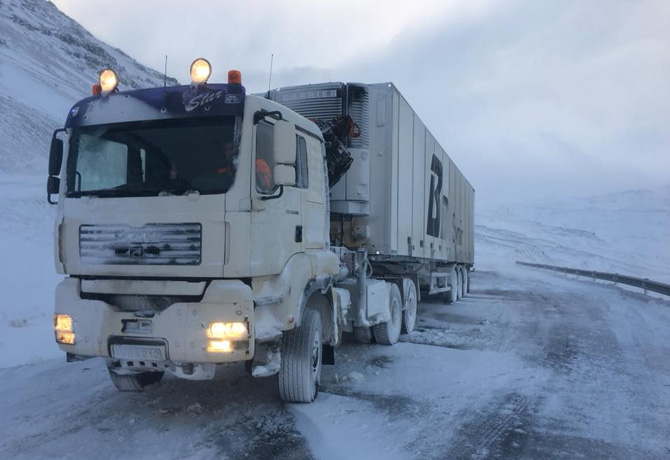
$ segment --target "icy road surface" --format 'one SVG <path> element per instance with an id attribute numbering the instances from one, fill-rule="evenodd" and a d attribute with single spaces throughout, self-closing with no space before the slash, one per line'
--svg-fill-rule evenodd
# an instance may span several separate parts
<path id="1" fill-rule="evenodd" d="M 511 274 L 476 272 L 471 296 L 452 306 L 422 302 L 418 330 L 393 347 L 348 344 L 338 349 L 338 365 L 324 367 L 322 391 L 316 403 L 309 405 L 282 404 L 277 395 L 275 378 L 257 380 L 247 376 L 239 365 L 221 369 L 215 381 L 191 382 L 168 378 L 141 394 L 119 393 L 112 387 L 101 359 L 69 364 L 61 360 L 0 370 L 0 458 L 25 459 L 456 459 L 670 459 L 670 303 L 618 289 L 522 268 Z"/>

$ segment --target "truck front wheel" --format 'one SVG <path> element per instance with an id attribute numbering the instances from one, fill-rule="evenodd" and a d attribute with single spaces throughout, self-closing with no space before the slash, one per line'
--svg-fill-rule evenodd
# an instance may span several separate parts
<path id="1" fill-rule="evenodd" d="M 308 308 L 305 312 L 300 326 L 282 335 L 281 365 L 278 375 L 279 392 L 282 399 L 287 402 L 306 403 L 314 401 L 317 395 L 320 381 L 322 364 L 322 324 L 319 312 Z"/>
<path id="2" fill-rule="evenodd" d="M 143 391 L 145 387 L 159 382 L 164 377 L 164 372 L 144 372 L 133 374 L 117 374 L 113 369 L 108 369 L 111 381 L 119 391 L 136 392 Z"/>
<path id="3" fill-rule="evenodd" d="M 373 326 L 373 332 L 377 343 L 387 345 L 394 345 L 398 340 L 400 335 L 402 322 L 402 305 L 401 296 L 397 285 L 392 283 L 388 299 L 391 317 L 389 321 Z"/>

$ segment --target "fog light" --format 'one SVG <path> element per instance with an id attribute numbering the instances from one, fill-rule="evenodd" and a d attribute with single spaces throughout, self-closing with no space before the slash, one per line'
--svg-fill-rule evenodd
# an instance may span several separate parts
<path id="1" fill-rule="evenodd" d="M 209 340 L 207 350 L 209 352 L 223 352 L 225 353 L 233 351 L 232 342 L 228 340 Z"/>
<path id="2" fill-rule="evenodd" d="M 62 344 L 66 344 L 73 345 L 75 342 L 75 334 L 72 332 L 68 332 L 56 331 L 55 333 L 55 337 L 57 342 Z"/>
<path id="3" fill-rule="evenodd" d="M 59 314 L 55 314 L 53 318 L 54 318 L 54 322 L 55 338 L 58 343 L 67 344 L 71 345 L 75 343 L 75 335 L 73 331 L 73 321 L 71 315 Z"/>
<path id="4" fill-rule="evenodd" d="M 246 338 L 248 334 L 246 324 L 241 322 L 223 323 L 225 322 L 216 322 L 210 324 L 207 330 L 207 334 L 208 338 L 223 339 L 239 339 Z"/>

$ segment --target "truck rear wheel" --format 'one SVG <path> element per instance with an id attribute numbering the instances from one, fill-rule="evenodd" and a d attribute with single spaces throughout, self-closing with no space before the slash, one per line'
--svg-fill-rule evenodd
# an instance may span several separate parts
<path id="1" fill-rule="evenodd" d="M 285 332 L 282 339 L 281 364 L 278 375 L 279 392 L 282 399 L 287 402 L 306 403 L 314 401 L 317 395 L 320 381 L 322 364 L 322 324 L 319 312 L 308 308 L 305 312 L 301 325 L 288 332 Z"/>
<path id="2" fill-rule="evenodd" d="M 456 275 L 457 281 L 456 288 L 456 295 L 457 301 L 461 299 L 463 295 L 463 277 L 461 268 L 460 266 L 456 268 Z"/>
<path id="3" fill-rule="evenodd" d="M 466 267 L 462 267 L 462 277 L 463 275 L 462 284 L 462 293 L 464 297 L 468 292 L 469 294 L 469 276 L 468 271 Z"/>
<path id="4" fill-rule="evenodd" d="M 402 333 L 405 334 L 411 333 L 414 329 L 416 323 L 418 306 L 417 303 L 417 293 L 415 284 L 410 278 L 403 278 L 403 303 L 404 305 L 402 327 Z"/>
<path id="5" fill-rule="evenodd" d="M 126 392 L 138 392 L 143 391 L 145 387 L 159 382 L 164 377 L 164 372 L 143 372 L 135 374 L 117 374 L 113 369 L 108 369 L 109 374 L 112 382 L 118 390 Z"/>
<path id="6" fill-rule="evenodd" d="M 394 345 L 398 340 L 400 335 L 402 322 L 402 304 L 400 292 L 396 284 L 391 284 L 391 288 L 389 294 L 389 299 L 388 299 L 391 316 L 389 321 L 373 326 L 373 332 L 377 343 L 387 345 Z"/>
<path id="7" fill-rule="evenodd" d="M 448 303 L 454 303 L 457 299 L 457 273 L 454 268 L 450 277 L 449 276 L 450 281 L 449 282 L 450 290 L 444 294 L 444 300 Z"/>

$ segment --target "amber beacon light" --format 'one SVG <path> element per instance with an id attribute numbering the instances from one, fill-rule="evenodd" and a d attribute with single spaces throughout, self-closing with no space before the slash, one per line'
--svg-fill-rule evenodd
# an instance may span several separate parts
<path id="1" fill-rule="evenodd" d="M 229 71 L 228 72 L 228 84 L 242 84 L 242 79 L 241 72 L 238 70 L 231 70 Z"/>

